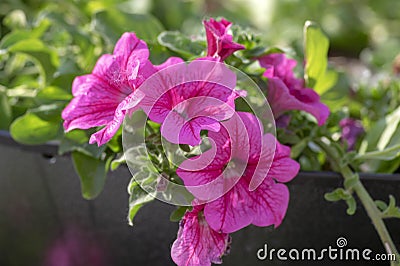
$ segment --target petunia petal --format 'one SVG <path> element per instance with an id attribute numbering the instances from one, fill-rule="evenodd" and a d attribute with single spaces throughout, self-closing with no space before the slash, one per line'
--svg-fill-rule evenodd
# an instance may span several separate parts
<path id="1" fill-rule="evenodd" d="M 300 90 L 295 90 L 291 92 L 288 87 L 284 84 L 282 80 L 275 78 L 270 78 L 268 84 L 268 100 L 271 105 L 272 110 L 275 116 L 278 117 L 286 111 L 291 110 L 302 110 L 307 112 L 313 115 L 317 120 L 319 125 L 323 125 L 326 121 L 329 115 L 329 108 L 325 104 L 321 103 L 319 99 L 319 95 L 314 91 L 310 89 L 304 88 Z"/>
<path id="2" fill-rule="evenodd" d="M 115 111 L 112 121 L 108 123 L 104 128 L 97 132 L 92 135 L 89 141 L 90 144 L 97 142 L 98 146 L 100 146 L 108 142 L 115 134 L 118 130 L 123 121 L 128 109 L 126 107 L 127 105 L 132 106 L 137 106 L 135 107 L 131 107 L 129 110 L 131 112 L 138 109 L 138 105 L 145 95 L 139 90 L 137 90 L 125 98 L 118 106 Z"/>
<path id="3" fill-rule="evenodd" d="M 75 79 L 73 85 L 75 96 L 63 111 L 61 116 L 64 120 L 64 128 L 68 131 L 77 128 L 85 129 L 106 124 L 112 119 L 115 108 L 117 107 L 120 101 L 124 99 L 125 95 L 119 91 L 115 91 L 105 82 L 94 75 L 85 75 Z"/>
<path id="4" fill-rule="evenodd" d="M 222 260 L 221 258 L 225 253 L 227 251 L 230 239 L 228 234 L 216 232 L 209 227 L 202 213 L 202 206 L 197 206 L 191 211 L 186 213 L 181 222 L 177 237 L 171 248 L 171 256 L 174 262 L 179 266 L 211 266 L 212 263 L 221 264 Z"/>
<path id="5" fill-rule="evenodd" d="M 218 62 L 200 59 L 202 60 L 196 60 L 188 64 L 180 63 L 165 68 L 155 74 L 143 84 L 141 88 L 146 95 L 141 104 L 142 109 L 146 112 L 152 121 L 163 124 L 161 133 L 168 140 L 174 143 L 178 142 L 194 146 L 199 144 L 201 140 L 200 135 L 200 130 L 208 130 L 219 131 L 219 126 L 218 122 L 230 118 L 234 113 L 235 103 L 235 99 L 243 95 L 242 91 L 235 91 L 236 75 L 224 65 Z"/>
<path id="6" fill-rule="evenodd" d="M 279 226 L 284 218 L 288 206 L 289 196 L 289 192 L 286 186 L 282 184 L 278 184 L 269 179 L 264 181 L 255 191 L 250 192 L 248 189 L 248 183 L 245 179 L 241 179 L 231 190 L 222 197 L 212 202 L 206 204 L 204 211 L 205 217 L 211 228 L 218 232 L 231 233 L 239 230 L 251 224 L 258 226 L 267 226 L 272 225 Z"/>
<path id="7" fill-rule="evenodd" d="M 177 64 L 185 62 L 182 59 L 178 57 L 169 57 L 165 62 L 159 65 L 156 65 L 154 66 L 157 71 L 159 71 L 166 68 Z"/>
<path id="8" fill-rule="evenodd" d="M 249 212 L 248 204 L 254 204 L 249 196 L 248 189 L 248 185 L 243 180 L 239 180 L 233 188 L 221 197 L 209 203 L 205 204 L 204 213 L 206 219 L 211 228 L 218 232 L 228 233 L 237 231 L 251 224 L 254 214 L 253 210 Z"/>

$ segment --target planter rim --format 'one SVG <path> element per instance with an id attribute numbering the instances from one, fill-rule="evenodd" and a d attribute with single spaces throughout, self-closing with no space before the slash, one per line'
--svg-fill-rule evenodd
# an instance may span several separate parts
<path id="1" fill-rule="evenodd" d="M 41 154 L 50 156 L 50 157 L 58 155 L 58 149 L 59 143 L 58 141 L 54 141 L 48 142 L 44 144 L 38 145 L 27 145 L 16 142 L 11 136 L 9 132 L 9 131 L 4 130 L 0 130 L 0 144 L 4 144 L 5 145 L 20 148 L 18 149 L 34 152 L 41 153 Z"/>
<path id="2" fill-rule="evenodd" d="M 3 144 L 19 148 L 23 150 L 40 153 L 44 155 L 52 157 L 54 156 L 58 156 L 58 151 L 59 141 L 52 141 L 44 144 L 38 145 L 27 145 L 21 144 L 17 142 L 13 139 L 8 131 L 4 130 L 0 130 L 0 144 Z M 317 178 L 330 179 L 340 179 L 342 178 L 340 174 L 335 172 L 329 171 L 301 171 L 298 175 L 294 180 L 299 181 L 303 178 L 307 178 L 313 179 Z M 389 174 L 379 173 L 360 173 L 360 178 L 364 180 L 378 180 L 387 181 L 400 182 L 400 173 Z"/>

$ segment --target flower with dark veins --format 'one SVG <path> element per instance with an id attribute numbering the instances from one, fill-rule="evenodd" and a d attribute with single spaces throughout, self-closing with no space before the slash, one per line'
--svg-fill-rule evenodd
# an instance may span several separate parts
<path id="1" fill-rule="evenodd" d="M 204 205 L 195 205 L 192 211 L 187 211 L 180 223 L 180 227 L 178 233 L 177 238 L 173 244 L 171 250 L 171 256 L 174 262 L 179 266 L 210 266 L 212 263 L 217 264 L 222 264 L 222 256 L 226 254 L 229 248 L 230 240 L 230 236 L 225 233 L 221 233 L 214 230 L 208 225 L 203 213 Z"/>
<path id="2" fill-rule="evenodd" d="M 133 112 L 139 108 L 139 104 L 145 94 L 139 90 L 140 85 L 149 77 L 157 71 L 175 62 L 176 58 L 171 58 L 163 64 L 159 66 L 153 66 L 148 59 L 149 55 L 149 51 L 145 42 L 137 38 L 134 33 L 124 33 L 116 44 L 113 54 L 106 54 L 100 57 L 91 73 L 86 75 L 76 77 L 73 83 L 72 89 L 72 93 L 74 97 L 62 113 L 62 117 L 64 120 L 64 127 L 66 131 L 77 129 L 86 129 L 99 126 L 106 126 L 92 135 L 89 142 L 94 144 L 96 141 L 99 146 L 104 144 L 110 140 L 119 128 L 127 112 Z"/>
<path id="3" fill-rule="evenodd" d="M 278 53 L 270 54 L 258 58 L 260 65 L 266 69 L 264 76 L 268 78 L 268 85 L 267 98 L 276 119 L 277 119 L 287 111 L 292 110 L 301 110 L 309 113 L 317 119 L 318 125 L 323 125 L 326 121 L 330 112 L 328 107 L 320 101 L 320 97 L 314 90 L 304 87 L 304 80 L 295 77 L 293 71 L 293 70 L 297 63 L 295 60 L 287 58 L 284 54 Z"/>
<path id="4" fill-rule="evenodd" d="M 270 134 L 263 135 L 263 129 L 260 122 L 254 115 L 244 112 L 239 112 L 230 119 L 221 123 L 222 127 L 219 133 L 209 132 L 208 137 L 215 142 L 214 147 L 218 155 L 209 163 L 208 155 L 213 151 L 209 150 L 198 156 L 190 158 L 182 163 L 177 170 L 177 174 L 182 178 L 186 187 L 199 201 L 204 202 L 204 216 L 211 228 L 218 232 L 230 233 L 241 229 L 251 224 L 258 226 L 280 225 L 285 215 L 289 200 L 289 191 L 284 183 L 289 181 L 295 177 L 299 170 L 299 164 L 290 158 L 290 148 L 281 144 Z M 219 193 L 217 198 L 213 193 Z"/>
<path id="5" fill-rule="evenodd" d="M 204 19 L 203 23 L 206 31 L 207 45 L 208 49 L 207 56 L 218 58 L 220 61 L 224 61 L 225 59 L 236 51 L 246 49 L 243 45 L 233 42 L 233 38 L 231 34 L 229 34 L 229 29 L 232 23 L 228 21 L 223 18 L 219 21 L 212 18 L 211 17 L 208 21 Z"/>

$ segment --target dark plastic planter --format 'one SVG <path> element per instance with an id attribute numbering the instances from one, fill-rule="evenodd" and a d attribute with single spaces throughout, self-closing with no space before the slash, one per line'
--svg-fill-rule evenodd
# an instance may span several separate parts
<path id="1" fill-rule="evenodd" d="M 0 266 L 27 265 L 64 265 L 69 266 L 88 265 L 173 265 L 169 255 L 170 247 L 176 236 L 178 224 L 169 222 L 169 214 L 175 207 L 156 201 L 139 210 L 134 227 L 128 226 L 126 218 L 128 207 L 128 196 L 126 188 L 131 176 L 128 169 L 124 167 L 110 173 L 103 192 L 98 198 L 92 201 L 85 200 L 81 197 L 79 179 L 76 175 L 69 156 L 57 156 L 57 144 L 37 146 L 26 146 L 15 143 L 6 132 L 0 132 Z M 281 226 L 276 229 L 270 228 L 258 228 L 251 226 L 232 235 L 231 253 L 223 259 L 225 265 L 389 265 L 388 261 L 384 263 L 360 261 L 333 261 L 327 260 L 323 262 L 297 261 L 279 261 L 275 256 L 273 261 L 268 260 L 260 261 L 255 253 L 267 243 L 269 249 L 313 248 L 318 251 L 329 246 L 336 247 L 336 238 L 345 237 L 349 248 L 370 249 L 375 253 L 384 253 L 378 236 L 360 204 L 354 216 L 347 216 L 345 202 L 330 203 L 324 200 L 323 195 L 342 184 L 342 178 L 335 173 L 325 172 L 302 172 L 289 185 L 291 198 L 287 215 Z M 363 182 L 375 199 L 387 200 L 389 193 L 399 197 L 400 187 L 400 175 L 362 175 Z M 398 247 L 400 242 L 400 221 L 392 219 L 387 221 L 388 227 Z"/>

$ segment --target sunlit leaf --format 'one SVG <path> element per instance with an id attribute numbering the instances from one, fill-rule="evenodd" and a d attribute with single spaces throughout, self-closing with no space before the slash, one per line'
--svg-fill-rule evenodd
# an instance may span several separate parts
<path id="1" fill-rule="evenodd" d="M 145 204 L 154 200 L 154 197 L 142 189 L 140 185 L 136 181 L 134 177 L 133 177 L 128 187 L 128 191 L 130 195 L 129 202 L 129 209 L 128 220 L 130 225 L 133 225 L 133 220 L 140 208 L 144 206 Z"/>
<path id="2" fill-rule="evenodd" d="M 113 171 L 117 169 L 121 164 L 126 164 L 126 160 L 124 155 L 120 156 L 120 157 L 116 159 L 111 162 L 111 170 Z"/>
<path id="3" fill-rule="evenodd" d="M 60 123 L 51 121 L 45 121 L 35 114 L 31 113 L 28 113 L 18 118 L 11 124 L 10 129 L 10 133 L 13 139 L 23 144 L 34 145 L 38 144 L 42 144 L 48 141 L 56 139 L 58 137 L 60 130 Z"/>
<path id="4" fill-rule="evenodd" d="M 52 86 L 50 86 L 43 89 L 37 93 L 36 98 L 40 100 L 57 101 L 67 101 L 72 99 L 72 97 L 71 93 L 67 92 L 64 90 L 58 87 Z"/>
<path id="5" fill-rule="evenodd" d="M 327 58 L 329 47 L 329 41 L 325 34 L 321 30 L 318 25 L 312 22 L 307 21 L 304 27 L 305 49 L 305 58 L 306 62 L 305 69 L 305 78 L 307 83 L 307 87 L 312 88 L 320 94 L 322 94 L 335 85 L 337 81 L 338 77 L 337 73 L 331 70 L 327 70 L 328 64 Z"/>
<path id="6" fill-rule="evenodd" d="M 386 122 L 386 126 L 382 133 L 382 134 L 377 144 L 377 146 L 378 150 L 382 150 L 386 147 L 387 147 L 391 139 L 395 133 L 398 128 L 400 121 L 400 108 L 399 106 L 396 110 L 385 118 Z"/>
<path id="7" fill-rule="evenodd" d="M 159 21 L 154 17 L 148 14 L 132 14 L 126 13 L 112 9 L 107 10 L 96 13 L 93 21 L 95 30 L 96 30 L 112 44 L 115 44 L 124 32 L 135 32 L 138 38 L 142 39 L 148 43 L 154 43 L 158 35 L 163 31 L 163 27 Z"/>
<path id="8" fill-rule="evenodd" d="M 186 36 L 179 32 L 173 31 L 166 31 L 161 33 L 158 37 L 158 42 L 162 45 L 179 54 L 187 59 L 197 56 L 204 52 L 206 47 L 204 41 L 196 41 L 192 40 Z"/>
<path id="9" fill-rule="evenodd" d="M 386 161 L 394 159 L 400 156 L 400 144 L 399 144 L 386 148 L 386 149 L 369 152 L 356 156 L 355 159 L 362 160 L 384 160 Z"/>
<path id="10" fill-rule="evenodd" d="M 53 50 L 46 46 L 43 42 L 38 39 L 26 39 L 18 42 L 7 48 L 7 51 L 11 53 L 23 53 L 28 55 L 35 60 L 40 63 L 40 65 L 43 69 L 45 77 L 48 79 L 52 78 L 59 64 L 59 59 L 57 53 Z"/>

